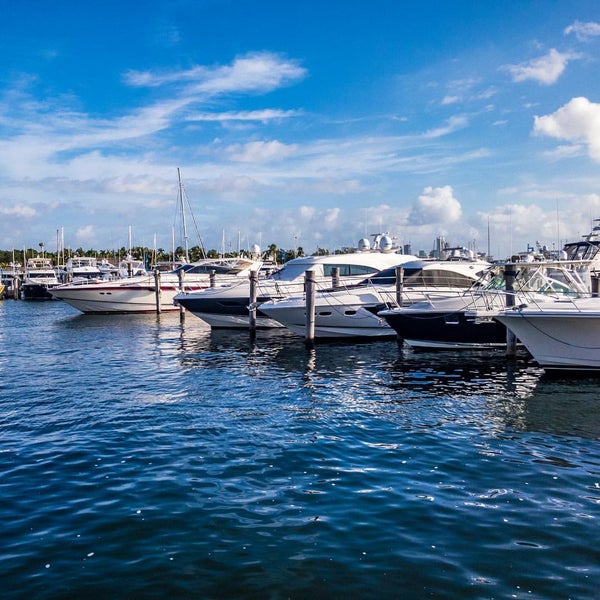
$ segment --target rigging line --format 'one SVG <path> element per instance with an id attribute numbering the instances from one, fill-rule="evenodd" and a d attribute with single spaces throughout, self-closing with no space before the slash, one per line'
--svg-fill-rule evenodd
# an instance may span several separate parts
<path id="1" fill-rule="evenodd" d="M 189 209 L 190 214 L 194 225 L 195 232 L 198 237 L 203 258 L 206 258 L 206 251 L 203 242 L 193 211 L 192 211 L 190 202 L 186 192 L 184 184 L 182 182 L 182 191 L 184 203 L 186 204 Z"/>
<path id="2" fill-rule="evenodd" d="M 600 346 L 583 346 L 570 343 L 556 337 L 542 330 L 537 326 L 533 323 L 531 319 L 528 319 L 526 315 L 519 311 L 518 314 L 528 323 L 543 336 L 553 340 L 566 346 L 580 349 L 589 350 L 600 350 Z"/>
<path id="3" fill-rule="evenodd" d="M 173 227 L 177 224 L 178 217 L 181 210 L 181 228 L 183 229 L 184 225 L 183 224 L 185 220 L 185 210 L 188 210 L 193 222 L 195 232 L 198 238 L 202 256 L 202 258 L 206 259 L 206 251 L 203 242 L 196 220 L 195 216 L 192 210 L 191 204 L 187 195 L 183 181 L 181 180 L 179 185 L 178 196 L 181 195 L 181 202 L 176 203 L 175 215 L 173 221 Z M 182 230 L 181 235 L 187 237 L 187 233 Z M 183 240 L 185 245 L 187 239 Z"/>

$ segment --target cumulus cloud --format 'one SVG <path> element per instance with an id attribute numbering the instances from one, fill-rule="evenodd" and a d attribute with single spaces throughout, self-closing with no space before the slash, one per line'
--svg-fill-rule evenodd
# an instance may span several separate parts
<path id="1" fill-rule="evenodd" d="M 425 225 L 433 223 L 452 223 L 457 221 L 461 218 L 462 212 L 460 203 L 453 195 L 453 190 L 451 186 L 446 186 L 435 188 L 429 186 L 424 189 L 423 193 L 412 207 L 408 217 L 408 221 L 409 225 Z"/>
<path id="2" fill-rule="evenodd" d="M 536 81 L 544 85 L 549 85 L 555 83 L 565 70 L 569 61 L 580 58 L 580 55 L 572 53 L 561 53 L 552 48 L 546 55 L 517 65 L 508 65 L 502 68 L 511 74 L 513 81 L 520 82 L 531 80 Z"/>
<path id="3" fill-rule="evenodd" d="M 324 221 L 326 226 L 330 227 L 336 224 L 340 216 L 341 212 L 340 208 L 333 208 L 326 211 L 324 215 Z"/>
<path id="4" fill-rule="evenodd" d="M 299 210 L 301 219 L 309 219 L 313 218 L 316 213 L 316 208 L 311 206 L 301 206 Z"/>
<path id="5" fill-rule="evenodd" d="M 534 118 L 534 134 L 543 135 L 570 142 L 587 144 L 589 155 L 595 162 L 600 162 L 600 104 L 590 102 L 586 97 L 578 97 L 573 99 L 552 114 Z"/>
<path id="6" fill-rule="evenodd" d="M 564 35 L 574 34 L 579 40 L 584 41 L 596 36 L 600 36 L 600 23 L 594 22 L 581 22 L 576 20 L 573 24 L 564 29 Z"/>

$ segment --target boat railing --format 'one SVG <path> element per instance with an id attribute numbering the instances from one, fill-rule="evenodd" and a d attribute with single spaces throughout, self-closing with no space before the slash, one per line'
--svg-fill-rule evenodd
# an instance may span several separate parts
<path id="1" fill-rule="evenodd" d="M 583 314 L 589 311 L 589 304 L 582 305 L 579 301 L 585 298 L 598 298 L 598 296 L 586 295 L 578 296 L 565 296 L 554 300 L 554 302 L 545 302 L 539 297 L 533 296 L 514 304 L 514 306 L 506 308 L 506 312 L 519 311 L 526 309 L 532 309 L 542 312 L 551 312 L 555 310 L 561 312 L 566 309 L 570 312 L 575 312 Z M 595 312 L 600 304 L 600 299 L 597 306 L 592 307 Z"/>

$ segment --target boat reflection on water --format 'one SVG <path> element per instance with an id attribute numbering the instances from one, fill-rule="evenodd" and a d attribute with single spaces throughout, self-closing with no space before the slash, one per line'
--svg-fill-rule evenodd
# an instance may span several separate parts
<path id="1" fill-rule="evenodd" d="M 133 346 L 123 351 L 141 353 L 144 347 L 155 356 L 165 378 L 194 377 L 200 394 L 203 385 L 220 386 L 219 381 L 232 380 L 260 410 L 261 392 L 271 396 L 275 388 L 282 402 L 289 403 L 292 410 L 316 410 L 342 414 L 353 411 L 397 420 L 400 426 L 438 427 L 452 423 L 485 428 L 490 435 L 509 435 L 511 430 L 600 439 L 600 404 L 597 400 L 597 378 L 579 378 L 576 386 L 571 379 L 550 377 L 522 350 L 514 360 L 506 358 L 503 352 L 485 350 L 434 352 L 415 351 L 392 341 L 364 343 L 337 342 L 310 348 L 285 329 L 259 331 L 254 341 L 246 331 L 212 330 L 198 319 L 179 320 L 178 316 L 169 313 L 160 315 L 116 316 L 110 319 L 100 316 L 69 315 L 58 321 L 61 328 L 72 329 L 77 335 L 110 336 L 112 328 L 128 327 Z"/>
<path id="2" fill-rule="evenodd" d="M 542 432 L 559 436 L 570 436 L 589 439 L 600 440 L 600 406 L 597 389 L 599 379 L 589 378 L 578 379 L 576 385 L 567 377 L 560 379 L 542 374 L 538 380 L 530 396 L 523 400 L 524 408 L 520 424 L 524 430 Z M 506 422 L 511 424 L 510 417 L 506 414 Z"/>
<path id="3" fill-rule="evenodd" d="M 295 408 L 300 409 L 298 391 L 313 409 L 355 411 L 381 415 L 387 418 L 404 419 L 412 426 L 419 421 L 427 427 L 459 422 L 488 429 L 491 435 L 506 434 L 512 430 L 600 439 L 600 406 L 597 401 L 596 380 L 579 380 L 577 388 L 568 380 L 558 380 L 547 377 L 526 352 L 520 352 L 512 359 L 505 357 L 502 351 L 416 352 L 393 341 L 372 343 L 331 343 L 310 348 L 285 330 L 261 331 L 254 340 L 248 335 L 233 331 L 198 328 L 194 322 L 193 326 L 184 325 L 181 332 L 179 361 L 183 367 L 195 370 L 219 369 L 237 377 L 243 387 L 250 377 L 254 385 L 278 386 L 282 401 L 293 395 Z"/>

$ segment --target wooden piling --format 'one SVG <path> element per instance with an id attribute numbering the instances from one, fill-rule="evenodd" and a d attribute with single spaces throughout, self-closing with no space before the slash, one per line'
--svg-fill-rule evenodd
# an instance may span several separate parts
<path id="1" fill-rule="evenodd" d="M 397 266 L 395 271 L 396 273 L 396 302 L 399 307 L 402 307 L 403 282 L 404 280 L 404 268 L 401 266 Z"/>
<path id="2" fill-rule="evenodd" d="M 256 321 L 258 289 L 258 272 L 255 270 L 251 270 L 249 275 L 250 283 L 249 306 L 249 330 L 252 337 L 256 335 Z"/>
<path id="3" fill-rule="evenodd" d="M 185 271 L 181 267 L 178 272 L 178 282 L 179 292 L 183 294 L 184 288 L 184 279 Z M 183 305 L 179 304 L 180 321 L 183 321 L 185 318 L 185 308 Z"/>
<path id="4" fill-rule="evenodd" d="M 210 287 L 213 288 L 216 286 L 216 270 L 211 270 L 209 274 L 209 277 Z"/>
<path id="5" fill-rule="evenodd" d="M 315 300 L 316 284 L 315 273 L 312 269 L 305 272 L 305 284 L 306 306 L 306 326 L 305 341 L 310 344 L 314 343 L 315 331 Z"/>
<path id="6" fill-rule="evenodd" d="M 514 287 L 516 272 L 514 265 L 510 264 L 511 265 L 505 265 L 504 270 L 506 307 L 509 308 L 515 306 Z M 507 327 L 506 332 L 506 356 L 513 357 L 516 353 L 516 345 L 517 339 L 513 332 Z"/>
<path id="7" fill-rule="evenodd" d="M 160 271 L 156 268 L 154 272 L 155 288 L 155 293 L 156 313 L 159 314 L 161 313 L 161 299 L 160 276 Z"/>
<path id="8" fill-rule="evenodd" d="M 333 267 L 332 270 L 332 286 L 335 290 L 336 289 L 340 287 L 340 268 L 338 267 Z"/>

